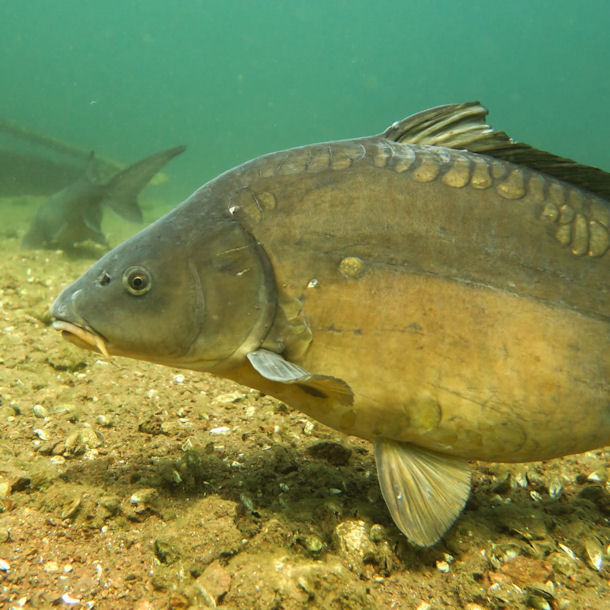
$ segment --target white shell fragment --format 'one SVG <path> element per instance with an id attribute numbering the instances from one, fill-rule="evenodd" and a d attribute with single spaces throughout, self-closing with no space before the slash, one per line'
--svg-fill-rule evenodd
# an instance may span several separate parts
<path id="1" fill-rule="evenodd" d="M 65 593 L 60 598 L 63 603 L 67 605 L 73 605 L 80 604 L 80 600 L 74 598 L 69 595 L 71 594 Z"/>
<path id="2" fill-rule="evenodd" d="M 585 557 L 589 566 L 598 571 L 602 570 L 603 562 L 603 552 L 601 543 L 596 537 L 590 536 L 584 540 L 585 553 Z"/>

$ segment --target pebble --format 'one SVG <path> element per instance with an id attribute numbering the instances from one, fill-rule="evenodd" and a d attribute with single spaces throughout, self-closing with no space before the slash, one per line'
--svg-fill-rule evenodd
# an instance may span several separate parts
<path id="1" fill-rule="evenodd" d="M 596 482 L 605 483 L 607 480 L 607 476 L 608 476 L 606 471 L 602 469 L 591 472 L 587 477 L 587 479 L 592 482 Z"/>
<path id="2" fill-rule="evenodd" d="M 381 542 L 387 538 L 387 534 L 385 529 L 382 525 L 378 524 L 373 524 L 370 529 L 369 534 L 370 539 L 374 542 Z"/>
<path id="3" fill-rule="evenodd" d="M 209 430 L 210 435 L 211 434 L 222 435 L 228 435 L 230 432 L 230 428 L 226 426 L 219 426 L 221 427 L 216 427 Z"/>
<path id="4" fill-rule="evenodd" d="M 10 565 L 6 560 L 2 559 L 0 559 L 0 571 L 7 572 L 10 570 Z"/>
<path id="5" fill-rule="evenodd" d="M 89 427 L 84 427 L 73 432 L 65 439 L 65 452 L 72 455 L 79 455 L 84 453 L 88 450 L 99 447 L 102 443 L 102 442 L 96 431 Z"/>
<path id="6" fill-rule="evenodd" d="M 68 593 L 64 593 L 60 598 L 63 603 L 67 605 L 76 605 L 81 603 L 80 600 L 74 598 Z"/>
<path id="7" fill-rule="evenodd" d="M 140 504 L 154 504 L 158 500 L 159 496 L 159 492 L 154 488 L 144 488 L 135 492 L 130 498 L 130 503 L 135 505 Z"/>
<path id="8" fill-rule="evenodd" d="M 313 431 L 314 431 L 315 427 L 314 423 L 310 421 L 306 421 L 303 428 L 303 433 L 308 436 L 312 435 Z"/>
<path id="9" fill-rule="evenodd" d="M 550 497 L 553 499 L 558 499 L 562 494 L 563 488 L 563 484 L 561 478 L 554 478 L 550 481 L 548 489 Z"/>
<path id="10" fill-rule="evenodd" d="M 112 419 L 103 414 L 101 414 L 96 417 L 96 423 L 101 426 L 107 428 L 112 427 L 113 423 Z"/>
<path id="11" fill-rule="evenodd" d="M 214 403 L 218 404 L 235 403 L 240 401 L 244 399 L 245 397 L 244 393 L 239 391 L 233 391 L 221 394 L 220 394 L 214 398 Z"/>
<path id="12" fill-rule="evenodd" d="M 334 531 L 334 540 L 339 550 L 339 554 L 344 558 L 349 568 L 358 573 L 362 571 L 364 563 L 375 559 L 377 554 L 375 545 L 370 539 L 365 522 L 360 520 L 347 520 L 338 524 Z"/>
<path id="13" fill-rule="evenodd" d="M 305 549 L 312 553 L 319 553 L 324 547 L 324 543 L 317 535 L 313 534 L 307 534 L 302 536 L 298 539 Z"/>
<path id="14" fill-rule="evenodd" d="M 47 409 L 43 406 L 39 404 L 37 404 L 33 406 L 32 410 L 34 415 L 39 418 L 45 419 L 48 417 L 48 413 Z"/>
<path id="15" fill-rule="evenodd" d="M 588 565 L 597 571 L 601 571 L 603 564 L 603 552 L 601 543 L 596 537 L 590 536 L 584 540 L 585 555 Z"/>
<path id="16" fill-rule="evenodd" d="M 39 440 L 46 441 L 50 439 L 44 430 L 39 428 L 33 430 L 34 435 L 37 436 Z"/>
<path id="17" fill-rule="evenodd" d="M 74 517 L 77 513 L 80 507 L 82 500 L 82 496 L 79 495 L 73 499 L 64 509 L 61 514 L 61 519 L 70 519 Z"/>

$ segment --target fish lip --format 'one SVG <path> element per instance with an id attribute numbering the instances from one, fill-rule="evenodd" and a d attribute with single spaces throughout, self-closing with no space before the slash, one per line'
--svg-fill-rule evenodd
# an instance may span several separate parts
<path id="1" fill-rule="evenodd" d="M 53 328 L 61 332 L 63 338 L 75 344 L 80 347 L 84 347 L 100 353 L 107 357 L 109 356 L 106 339 L 92 328 L 88 325 L 79 325 L 63 320 L 57 320 L 52 323 Z"/>

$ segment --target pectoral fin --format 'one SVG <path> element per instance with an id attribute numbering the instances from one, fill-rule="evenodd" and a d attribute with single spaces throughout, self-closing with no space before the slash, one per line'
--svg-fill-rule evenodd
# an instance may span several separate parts
<path id="1" fill-rule="evenodd" d="M 377 470 L 382 493 L 392 517 L 398 527 L 411 541 L 420 546 L 431 546 L 437 542 L 450 527 L 463 509 L 469 496 L 471 472 L 468 463 L 462 460 L 428 451 L 411 444 L 391 441 L 377 441 L 374 445 Z"/>
<path id="2" fill-rule="evenodd" d="M 351 405 L 353 401 L 353 394 L 348 384 L 342 380 L 335 377 L 311 374 L 301 367 L 284 359 L 280 354 L 264 349 L 260 349 L 246 355 L 248 359 L 256 371 L 262 376 L 271 381 L 288 384 L 295 384 L 308 394 L 320 398 L 329 398 L 343 405 Z"/>

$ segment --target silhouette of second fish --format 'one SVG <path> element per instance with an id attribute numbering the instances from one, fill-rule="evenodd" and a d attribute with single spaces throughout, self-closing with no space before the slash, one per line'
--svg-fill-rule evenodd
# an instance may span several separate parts
<path id="1" fill-rule="evenodd" d="M 101 224 L 103 213 L 102 206 L 107 205 L 123 218 L 132 222 L 142 222 L 142 213 L 137 201 L 138 194 L 161 168 L 170 160 L 185 150 L 186 146 L 179 146 L 155 154 L 137 162 L 118 173 L 106 184 L 98 184 L 94 178 L 94 160 L 92 155 L 86 170 L 78 180 L 48 198 L 38 209 L 29 229 L 22 241 L 22 246 L 28 248 L 53 248 L 68 249 L 80 242 L 90 240 L 108 247 L 106 239 L 101 230 Z"/>

